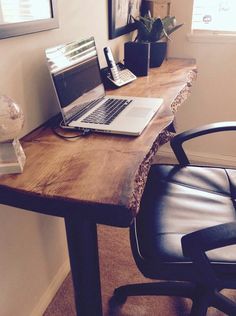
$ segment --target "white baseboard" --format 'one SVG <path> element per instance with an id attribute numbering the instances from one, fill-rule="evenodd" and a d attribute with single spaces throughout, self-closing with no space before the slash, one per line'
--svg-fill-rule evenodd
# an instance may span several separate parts
<path id="1" fill-rule="evenodd" d="M 42 296 L 33 310 L 31 314 L 31 316 L 42 316 L 45 311 L 63 282 L 68 274 L 70 270 L 70 267 L 69 258 L 59 269 L 57 273 L 50 284 L 49 285 L 47 289 Z"/>
<path id="2" fill-rule="evenodd" d="M 236 157 L 234 156 L 224 155 L 220 155 L 205 153 L 193 152 L 187 151 L 187 155 L 190 161 L 198 162 L 201 163 L 212 164 L 221 166 L 236 167 Z M 166 146 L 165 148 L 160 148 L 158 151 L 157 155 L 158 155 L 170 158 L 170 157 L 174 157 L 174 155 L 171 149 L 172 148 L 170 148 Z"/>

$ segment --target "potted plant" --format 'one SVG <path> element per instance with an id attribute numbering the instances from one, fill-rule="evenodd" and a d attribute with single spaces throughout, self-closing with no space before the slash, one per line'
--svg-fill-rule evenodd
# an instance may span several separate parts
<path id="1" fill-rule="evenodd" d="M 150 43 L 150 67 L 159 67 L 162 63 L 165 58 L 167 50 L 167 42 L 170 38 L 170 34 L 180 28 L 184 24 L 177 24 L 175 16 L 167 16 L 163 19 L 159 18 L 155 18 L 151 17 L 150 11 L 145 16 L 141 16 L 137 19 L 133 18 L 136 24 L 137 30 L 137 34 L 135 42 L 142 43 Z"/>

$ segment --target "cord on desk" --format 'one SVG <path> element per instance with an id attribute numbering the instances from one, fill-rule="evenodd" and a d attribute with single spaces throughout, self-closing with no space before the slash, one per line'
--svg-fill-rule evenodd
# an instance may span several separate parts
<path id="1" fill-rule="evenodd" d="M 57 136 L 63 139 L 73 139 L 81 137 L 86 136 L 91 133 L 91 130 L 87 129 L 85 129 L 77 132 L 80 133 L 72 136 L 67 136 L 58 132 L 57 129 L 58 128 L 60 128 L 60 125 L 56 125 L 51 127 L 52 132 Z"/>

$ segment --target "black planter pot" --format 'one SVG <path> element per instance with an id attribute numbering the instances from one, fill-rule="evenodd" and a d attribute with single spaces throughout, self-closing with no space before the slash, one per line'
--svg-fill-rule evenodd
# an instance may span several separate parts
<path id="1" fill-rule="evenodd" d="M 130 70 L 137 76 L 146 76 L 148 75 L 150 60 L 150 43 L 130 42 L 128 42 L 124 44 L 124 55 L 125 67 L 126 67 Z"/>
<path id="2" fill-rule="evenodd" d="M 153 68 L 156 67 L 160 67 L 166 56 L 167 50 L 167 42 L 128 42 L 124 44 L 124 56 L 125 66 L 133 72 L 137 76 L 148 76 L 149 67 Z"/>
<path id="3" fill-rule="evenodd" d="M 150 67 L 152 68 L 156 67 L 160 67 L 164 60 L 166 56 L 167 50 L 167 42 L 151 42 L 150 45 Z"/>

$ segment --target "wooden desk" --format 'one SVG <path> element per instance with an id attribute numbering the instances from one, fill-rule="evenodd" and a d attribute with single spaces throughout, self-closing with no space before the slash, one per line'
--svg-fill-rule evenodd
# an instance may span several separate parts
<path id="1" fill-rule="evenodd" d="M 151 69 L 149 76 L 140 78 L 133 83 L 114 91 L 109 91 L 110 94 L 156 97 L 161 97 L 165 100 L 162 109 L 156 115 L 140 137 L 98 134 L 93 134 L 80 138 L 75 141 L 66 141 L 54 135 L 47 124 L 23 138 L 22 143 L 27 159 L 23 174 L 17 175 L 0 176 L 0 203 L 17 207 L 23 209 L 65 218 L 66 230 L 75 295 L 76 308 L 79 316 L 101 316 L 102 312 L 96 223 L 124 227 L 128 227 L 137 213 L 147 174 L 153 156 L 161 143 L 168 141 L 171 135 L 165 128 L 172 122 L 174 117 L 173 113 L 182 102 L 186 99 L 193 81 L 196 77 L 196 68 L 194 60 L 170 59 L 159 68 Z"/>

